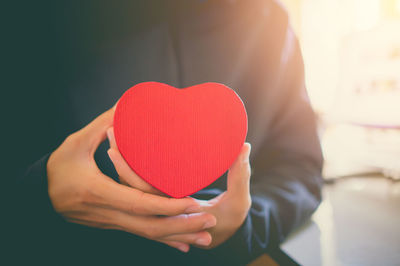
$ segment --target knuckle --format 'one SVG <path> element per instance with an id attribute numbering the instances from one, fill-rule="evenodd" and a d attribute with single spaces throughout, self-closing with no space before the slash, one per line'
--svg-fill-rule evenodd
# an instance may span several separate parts
<path id="1" fill-rule="evenodd" d="M 76 197 L 76 202 L 83 205 L 89 202 L 90 200 L 90 194 L 89 190 L 85 187 L 81 187 L 83 188 L 78 189 Z"/>
<path id="2" fill-rule="evenodd" d="M 180 224 L 181 228 L 193 228 L 197 227 L 197 224 L 193 222 L 193 218 L 192 218 L 187 214 L 182 214 L 180 217 Z"/>
<path id="3" fill-rule="evenodd" d="M 161 237 L 162 236 L 160 228 L 156 226 L 149 225 L 145 228 L 144 232 L 144 236 L 147 238 L 152 239 L 156 239 Z"/>
<path id="4" fill-rule="evenodd" d="M 160 215 L 166 215 L 171 216 L 176 214 L 176 213 L 173 207 L 174 205 L 174 199 L 172 198 L 166 198 L 165 200 L 161 201 L 159 205 L 158 204 L 154 204 L 154 211 L 155 211 Z"/>
<path id="5" fill-rule="evenodd" d="M 78 134 L 77 133 L 73 133 L 69 135 L 65 138 L 64 143 L 67 145 L 76 145 L 78 141 L 78 136 L 77 136 Z"/>
<path id="6" fill-rule="evenodd" d="M 67 152 L 68 151 L 74 151 L 78 149 L 82 146 L 82 139 L 80 136 L 80 135 L 79 131 L 67 136 L 62 145 L 65 146 Z"/>
<path id="7" fill-rule="evenodd" d="M 139 192 L 141 193 L 138 195 L 137 201 L 133 202 L 132 203 L 130 206 L 130 212 L 133 214 L 144 214 L 146 210 L 145 205 L 146 204 L 143 197 L 144 197 L 144 193 L 143 192 Z"/>
<path id="8" fill-rule="evenodd" d="M 134 203 L 133 202 L 130 206 L 130 210 L 131 214 L 142 214 L 144 212 L 143 207 L 140 206 L 140 204 Z"/>
<path id="9" fill-rule="evenodd" d="M 88 181 L 83 184 L 77 190 L 76 197 L 78 204 L 82 204 L 82 205 L 91 203 L 95 201 L 95 196 L 93 192 L 93 185 L 92 187 L 91 182 Z"/>

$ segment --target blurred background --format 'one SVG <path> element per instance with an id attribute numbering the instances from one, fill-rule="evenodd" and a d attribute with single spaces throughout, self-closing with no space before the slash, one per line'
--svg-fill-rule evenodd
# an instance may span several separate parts
<path id="1" fill-rule="evenodd" d="M 307 89 L 313 106 L 320 118 L 321 126 L 321 138 L 326 163 L 324 169 L 325 178 L 333 178 L 358 174 L 381 173 L 390 178 L 400 179 L 400 0 L 282 0 L 289 12 L 293 26 L 301 42 L 305 65 Z"/>
<path id="2" fill-rule="evenodd" d="M 400 0 L 282 0 L 290 15 L 292 24 L 300 40 L 305 64 L 307 90 L 313 107 L 319 118 L 321 142 L 325 159 L 324 171 L 325 185 L 323 191 L 323 201 L 309 223 L 281 246 L 302 265 L 400 265 L 400 74 Z"/>

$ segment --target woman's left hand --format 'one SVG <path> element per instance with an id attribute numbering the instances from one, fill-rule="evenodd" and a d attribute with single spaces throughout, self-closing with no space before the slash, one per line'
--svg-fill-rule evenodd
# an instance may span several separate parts
<path id="1" fill-rule="evenodd" d="M 249 158 L 251 147 L 249 143 L 245 143 L 243 146 L 240 154 L 230 169 L 228 173 L 227 190 L 213 199 L 206 201 L 202 201 L 203 211 L 213 214 L 217 220 L 217 225 L 207 231 L 211 232 L 212 242 L 207 246 L 198 246 L 196 247 L 209 249 L 217 246 L 221 244 L 231 237 L 239 228 L 243 223 L 251 206 L 250 185 L 251 167 L 250 169 Z"/>
<path id="2" fill-rule="evenodd" d="M 250 183 L 251 170 L 249 160 L 251 145 L 248 143 L 244 143 L 241 152 L 236 160 L 229 170 L 228 174 L 227 191 L 210 200 L 204 201 L 200 201 L 202 206 L 202 211 L 212 214 L 216 217 L 217 221 L 216 225 L 207 231 L 197 232 L 203 237 L 199 237 L 190 243 L 186 242 L 186 244 L 191 244 L 199 248 L 208 249 L 213 248 L 221 244 L 231 237 L 239 228 L 243 223 L 251 206 Z M 167 196 L 144 181 L 132 171 L 119 152 L 115 142 L 113 128 L 110 128 L 107 133 L 110 144 L 110 148 L 108 152 L 109 156 L 113 163 L 120 177 L 121 183 L 128 185 L 146 192 L 161 195 Z"/>

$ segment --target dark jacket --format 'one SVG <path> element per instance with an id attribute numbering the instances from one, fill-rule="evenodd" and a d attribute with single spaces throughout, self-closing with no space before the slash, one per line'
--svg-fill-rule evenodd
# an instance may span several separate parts
<path id="1" fill-rule="evenodd" d="M 10 141 L 15 149 L 8 166 L 20 177 L 14 195 L 16 204 L 14 248 L 23 259 L 60 264 L 78 264 L 82 261 L 118 263 L 123 260 L 135 265 L 152 264 L 160 261 L 165 264 L 244 265 L 264 253 L 273 254 L 288 234 L 307 220 L 320 202 L 322 156 L 316 131 L 315 118 L 305 91 L 303 62 L 297 39 L 290 26 L 287 13 L 275 0 L 215 1 L 176 1 L 51 1 L 45 4 L 29 3 L 21 16 L 20 54 L 25 58 L 17 67 L 22 76 L 12 84 L 17 85 L 13 103 L 21 108 L 12 112 L 13 130 Z M 249 127 L 247 139 L 252 145 L 251 161 L 252 171 L 251 184 L 252 206 L 244 223 L 234 236 L 220 246 L 212 250 L 193 249 L 186 255 L 164 245 L 122 232 L 96 229 L 65 222 L 52 208 L 47 191 L 46 163 L 49 155 L 67 135 L 79 129 L 113 105 L 126 90 L 135 84 L 143 81 L 160 81 L 181 88 L 209 81 L 223 83 L 236 90 L 244 102 L 248 113 Z M 103 172 L 115 178 L 116 174 L 105 152 L 107 144 L 103 144 L 96 153 L 96 161 Z M 226 189 L 226 174 L 195 196 L 209 199 Z"/>

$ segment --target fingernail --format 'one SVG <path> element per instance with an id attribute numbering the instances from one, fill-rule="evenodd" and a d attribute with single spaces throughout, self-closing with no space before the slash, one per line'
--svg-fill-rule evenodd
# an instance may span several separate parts
<path id="1" fill-rule="evenodd" d="M 183 252 L 186 253 L 188 252 L 189 248 L 189 246 L 187 245 L 181 245 L 177 247 L 179 248 L 178 249 Z"/>
<path id="2" fill-rule="evenodd" d="M 109 128 L 106 133 L 107 133 L 107 137 L 110 142 L 111 140 L 111 132 Z"/>
<path id="3" fill-rule="evenodd" d="M 111 161 L 114 162 L 114 158 L 111 151 L 113 149 L 109 149 L 108 148 L 107 153 Z"/>
<path id="4" fill-rule="evenodd" d="M 205 246 L 209 245 L 209 240 L 202 238 L 200 238 L 196 240 L 195 243 L 199 245 Z"/>
<path id="5" fill-rule="evenodd" d="M 249 158 L 251 150 L 251 144 L 249 143 L 247 143 L 248 147 L 246 152 L 243 157 L 243 162 L 245 163 L 249 162 Z"/>
<path id="6" fill-rule="evenodd" d="M 188 207 L 185 211 L 185 213 L 190 213 L 199 212 L 201 209 L 199 205 L 195 205 Z"/>
<path id="7" fill-rule="evenodd" d="M 214 218 L 213 220 L 209 220 L 206 222 L 205 223 L 203 227 L 203 229 L 205 229 L 213 227 L 216 225 L 216 221 Z"/>

